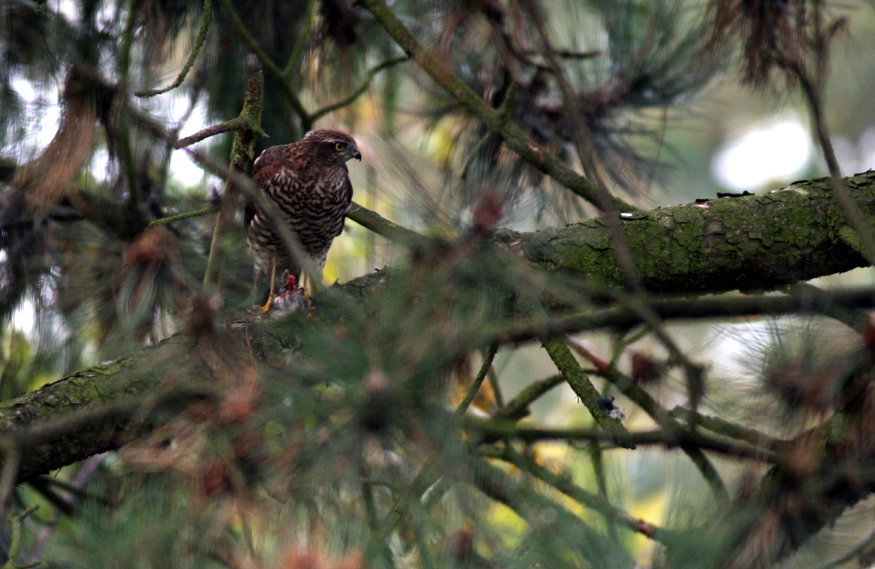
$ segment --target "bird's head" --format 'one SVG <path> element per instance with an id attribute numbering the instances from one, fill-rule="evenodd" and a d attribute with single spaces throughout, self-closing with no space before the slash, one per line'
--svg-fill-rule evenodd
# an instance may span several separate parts
<path id="1" fill-rule="evenodd" d="M 326 164 L 334 166 L 342 164 L 353 158 L 361 161 L 361 154 L 354 139 L 346 133 L 341 131 L 330 129 L 318 129 L 309 132 L 303 140 L 315 146 L 316 153 Z"/>

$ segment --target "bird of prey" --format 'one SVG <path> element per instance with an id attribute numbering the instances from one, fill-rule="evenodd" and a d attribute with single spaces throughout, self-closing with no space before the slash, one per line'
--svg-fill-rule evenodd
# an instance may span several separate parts
<path id="1" fill-rule="evenodd" d="M 252 175 L 257 186 L 274 208 L 275 217 L 256 206 L 248 211 L 246 222 L 248 227 L 247 245 L 254 255 L 256 285 L 265 274 L 270 274 L 270 294 L 262 310 L 268 311 L 275 297 L 275 281 L 278 269 L 294 277 L 305 286 L 310 285 L 309 281 L 320 275 L 333 239 L 342 232 L 345 216 L 351 204 L 353 189 L 349 177 L 346 162 L 353 158 L 361 161 L 361 155 L 353 138 L 345 132 L 331 129 L 312 130 L 299 142 L 267 148 L 254 162 Z M 273 222 L 282 223 L 297 242 L 296 246 L 288 247 Z"/>

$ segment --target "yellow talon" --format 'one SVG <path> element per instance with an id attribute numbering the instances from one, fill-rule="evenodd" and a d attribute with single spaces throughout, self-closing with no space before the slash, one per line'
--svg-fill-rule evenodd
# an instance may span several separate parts
<path id="1" fill-rule="evenodd" d="M 271 293 L 268 297 L 267 301 L 266 302 L 263 306 L 259 307 L 259 310 L 263 312 L 268 312 L 270 309 L 276 296 L 275 294 Z"/>
<path id="2" fill-rule="evenodd" d="M 271 264 L 270 287 L 269 294 L 266 303 L 262 306 L 258 309 L 265 313 L 269 311 L 271 307 L 276 296 L 274 291 L 277 259 L 275 255 L 271 258 Z"/>
<path id="3" fill-rule="evenodd" d="M 308 293 L 306 288 L 300 288 L 301 292 L 306 302 L 308 310 L 312 309 L 312 301 Z"/>

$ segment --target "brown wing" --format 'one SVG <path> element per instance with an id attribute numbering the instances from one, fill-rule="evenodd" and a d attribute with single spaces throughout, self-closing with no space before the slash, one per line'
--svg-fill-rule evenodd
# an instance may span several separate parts
<path id="1" fill-rule="evenodd" d="M 284 171 L 291 175 L 303 171 L 309 167 L 311 159 L 304 151 L 300 142 L 293 144 L 269 147 L 263 151 L 253 164 L 252 176 L 257 186 L 264 189 L 268 183 L 280 173 Z"/>

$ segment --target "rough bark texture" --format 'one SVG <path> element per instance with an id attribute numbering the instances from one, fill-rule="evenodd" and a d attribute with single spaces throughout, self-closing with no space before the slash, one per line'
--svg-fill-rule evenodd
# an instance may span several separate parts
<path id="1" fill-rule="evenodd" d="M 285 347 L 278 338 L 257 321 L 251 322 L 240 321 L 229 326 L 227 332 L 221 332 L 223 360 L 217 361 L 215 348 L 208 344 L 216 338 L 210 333 L 197 338 L 182 333 L 134 354 L 87 368 L 15 399 L 0 403 L 0 436 L 14 443 L 20 453 L 19 481 L 24 482 L 95 454 L 116 449 L 131 438 L 127 430 L 132 418 L 136 416 L 139 430 L 147 430 L 160 420 L 150 412 L 175 401 L 187 402 L 212 396 L 215 388 L 235 364 L 227 358 L 230 353 L 250 353 L 264 366 L 276 364 Z"/>
<path id="2" fill-rule="evenodd" d="M 191 341 L 177 335 L 158 345 L 129 356 L 87 368 L 35 391 L 0 404 L 0 431 L 18 442 L 22 453 L 19 480 L 26 480 L 97 453 L 118 448 L 117 436 L 124 428 L 130 417 L 127 413 L 109 413 L 80 424 L 75 418 L 76 412 L 116 404 L 128 397 L 143 396 L 171 375 L 171 369 L 193 373 L 201 373 L 205 370 L 188 367 L 180 349 L 181 344 Z M 26 429 L 50 424 L 58 426 L 63 435 L 37 441 L 31 440 Z M 60 425 L 69 422 L 66 429 Z"/>
<path id="3" fill-rule="evenodd" d="M 646 289 L 655 293 L 695 293 L 772 288 L 825 275 L 843 272 L 865 265 L 866 261 L 845 237 L 848 230 L 843 214 L 831 195 L 828 179 L 823 178 L 798 183 L 778 191 L 748 197 L 715 199 L 706 202 L 623 214 L 622 230 Z M 513 242 L 528 259 L 545 268 L 588 276 L 599 281 L 618 285 L 623 282 L 604 222 L 595 220 L 517 236 Z M 875 171 L 845 178 L 865 216 L 875 215 Z"/>

